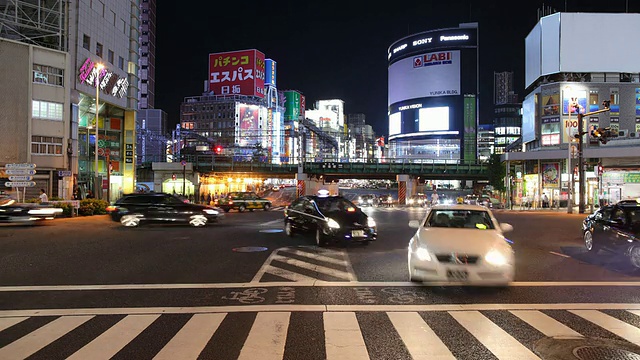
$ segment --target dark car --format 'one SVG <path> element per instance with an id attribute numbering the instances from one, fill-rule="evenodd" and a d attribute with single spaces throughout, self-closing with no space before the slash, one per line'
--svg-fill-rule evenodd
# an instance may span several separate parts
<path id="1" fill-rule="evenodd" d="M 294 201 L 285 210 L 285 217 L 284 222 L 285 232 L 288 236 L 292 236 L 296 233 L 310 232 L 315 234 L 316 245 L 322 246 L 331 241 L 339 241 L 345 244 L 352 242 L 362 242 L 366 244 L 377 238 L 377 231 L 375 221 L 354 204 L 342 196 L 302 196 Z"/>
<path id="2" fill-rule="evenodd" d="M 135 227 L 143 223 L 184 223 L 196 227 L 201 227 L 225 217 L 221 209 L 209 206 L 195 204 L 187 202 L 173 195 L 164 193 L 146 193 L 144 194 L 131 194 L 125 195 L 107 208 L 112 220 L 120 222 L 123 225 L 129 227 Z"/>
<path id="3" fill-rule="evenodd" d="M 640 203 L 636 202 L 619 202 L 619 203 L 602 207 L 584 219 L 582 225 L 583 238 L 586 249 L 590 252 L 596 253 L 601 249 L 605 249 L 623 254 L 629 258 L 631 262 L 635 267 L 640 268 Z"/>
<path id="4" fill-rule="evenodd" d="M 0 198 L 0 223 L 12 223 L 33 224 L 37 222 L 54 219 L 56 216 L 61 214 L 63 210 L 59 208 L 55 208 L 49 205 L 43 205 L 32 203 L 18 203 L 13 199 L 7 196 L 2 195 Z"/>
<path id="5" fill-rule="evenodd" d="M 217 200 L 217 206 L 227 212 L 233 209 L 237 210 L 239 212 L 243 212 L 247 209 L 251 211 L 255 209 L 262 209 L 266 211 L 270 210 L 272 206 L 271 201 L 265 198 L 259 196 L 254 192 L 230 192 L 227 196 Z"/>

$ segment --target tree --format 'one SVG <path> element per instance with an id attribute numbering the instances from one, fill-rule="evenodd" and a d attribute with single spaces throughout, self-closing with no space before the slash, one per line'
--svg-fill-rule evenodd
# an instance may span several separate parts
<path id="1" fill-rule="evenodd" d="M 501 163 L 499 154 L 492 154 L 489 159 L 488 167 L 489 177 L 489 184 L 496 190 L 501 192 L 505 191 L 504 179 L 506 175 L 506 171 L 505 166 Z"/>

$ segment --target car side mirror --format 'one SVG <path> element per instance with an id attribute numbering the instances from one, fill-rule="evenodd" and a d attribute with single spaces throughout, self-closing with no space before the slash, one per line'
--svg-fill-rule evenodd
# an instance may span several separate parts
<path id="1" fill-rule="evenodd" d="M 513 226 L 510 224 L 506 223 L 502 223 L 501 222 L 500 227 L 503 233 L 509 232 L 513 231 Z"/>
<path id="2" fill-rule="evenodd" d="M 408 224 L 409 227 L 412 228 L 419 228 L 420 226 L 420 222 L 417 220 L 411 220 Z"/>

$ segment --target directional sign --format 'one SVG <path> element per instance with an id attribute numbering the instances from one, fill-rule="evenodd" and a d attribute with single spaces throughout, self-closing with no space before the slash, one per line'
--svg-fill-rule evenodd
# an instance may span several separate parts
<path id="1" fill-rule="evenodd" d="M 68 177 L 72 176 L 72 172 L 70 171 L 58 171 L 58 176 L 61 177 Z"/>
<path id="2" fill-rule="evenodd" d="M 29 181 L 33 180 L 33 176 L 27 176 L 22 175 L 18 176 L 10 176 L 8 177 L 10 181 Z"/>
<path id="3" fill-rule="evenodd" d="M 36 174 L 36 170 L 32 169 L 28 169 L 24 168 L 25 169 L 8 169 L 4 172 L 9 175 L 34 175 Z"/>
<path id="4" fill-rule="evenodd" d="M 11 164 L 6 164 L 6 169 L 34 169 L 36 168 L 36 164 L 30 163 L 9 163 Z"/>
<path id="5" fill-rule="evenodd" d="M 35 181 L 18 181 L 16 182 L 5 182 L 5 186 L 8 187 L 32 187 L 36 185 Z"/>

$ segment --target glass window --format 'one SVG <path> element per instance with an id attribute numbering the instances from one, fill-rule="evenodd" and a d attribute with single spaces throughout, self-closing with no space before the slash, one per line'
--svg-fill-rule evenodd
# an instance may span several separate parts
<path id="1" fill-rule="evenodd" d="M 112 64 L 114 63 L 114 52 L 112 50 L 108 50 L 108 62 Z"/>
<path id="2" fill-rule="evenodd" d="M 33 82 L 58 86 L 64 86 L 64 70 L 62 69 L 44 65 L 34 64 L 33 67 Z"/>
<path id="3" fill-rule="evenodd" d="M 84 34 L 83 37 L 83 48 L 90 51 L 90 43 L 91 39 L 88 35 Z"/>
<path id="4" fill-rule="evenodd" d="M 32 117 L 40 119 L 63 121 L 63 104 L 43 101 L 33 100 L 32 103 Z"/>
<path id="5" fill-rule="evenodd" d="M 103 55 L 103 45 L 100 43 L 96 43 L 96 55 L 100 57 L 104 56 Z"/>
<path id="6" fill-rule="evenodd" d="M 427 220 L 424 226 L 431 227 L 442 227 L 463 228 L 478 229 L 483 230 L 495 228 L 487 211 L 471 210 L 437 210 L 435 211 L 431 211 Z"/>
<path id="7" fill-rule="evenodd" d="M 124 70 L 124 61 L 123 57 L 119 57 L 118 62 L 118 67 L 119 69 Z"/>
<path id="8" fill-rule="evenodd" d="M 62 145 L 63 139 L 59 137 L 50 137 L 36 136 L 32 136 L 31 147 L 31 153 L 38 155 L 47 155 L 62 156 Z"/>

